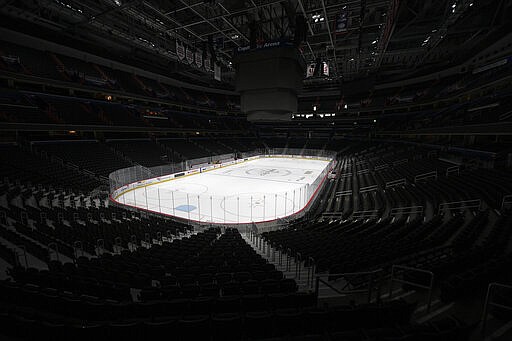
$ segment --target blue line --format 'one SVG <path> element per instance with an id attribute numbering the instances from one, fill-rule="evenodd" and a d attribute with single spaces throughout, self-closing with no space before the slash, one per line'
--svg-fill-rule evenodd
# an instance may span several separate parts
<path id="1" fill-rule="evenodd" d="M 262 178 L 256 178 L 243 176 L 239 176 L 230 174 L 220 174 L 210 173 L 209 175 L 221 176 L 230 177 L 241 178 L 255 180 L 270 181 L 282 183 L 291 184 L 295 184 L 298 182 L 288 181 L 277 180 Z M 308 182 L 302 183 L 301 181 L 301 184 L 308 184 Z"/>

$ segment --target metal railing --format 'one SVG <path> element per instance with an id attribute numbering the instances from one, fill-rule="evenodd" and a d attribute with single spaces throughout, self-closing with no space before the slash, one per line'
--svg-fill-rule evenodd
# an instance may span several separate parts
<path id="1" fill-rule="evenodd" d="M 395 161 L 392 163 L 394 167 L 395 166 L 396 166 L 407 163 L 410 161 L 407 159 L 402 159 L 400 160 Z"/>
<path id="2" fill-rule="evenodd" d="M 0 210 L 0 223 L 3 224 L 7 224 L 7 216 L 6 212 L 2 210 L 1 212 Z"/>
<path id="3" fill-rule="evenodd" d="M 352 217 L 353 219 L 368 218 L 373 217 L 377 217 L 378 215 L 378 210 L 366 210 L 362 211 L 359 211 L 353 212 Z"/>
<path id="4" fill-rule="evenodd" d="M 496 288 L 501 288 L 512 291 L 512 286 L 494 282 L 489 284 L 484 305 L 484 310 L 482 316 L 482 328 L 481 332 L 485 335 L 485 333 L 487 326 L 487 321 L 490 307 L 494 307 L 506 310 L 512 311 L 512 306 L 508 306 L 500 303 L 495 302 L 492 300 L 494 292 Z"/>
<path id="5" fill-rule="evenodd" d="M 506 207 L 511 206 L 512 206 L 512 194 L 510 195 L 506 195 L 502 198 L 501 211 L 503 211 Z"/>
<path id="6" fill-rule="evenodd" d="M 316 263 L 313 257 L 308 257 L 308 263 L 307 280 L 306 284 L 308 288 L 312 288 L 313 287 L 314 279 L 316 268 Z"/>
<path id="7" fill-rule="evenodd" d="M 75 259 L 77 259 L 81 256 L 84 256 L 83 243 L 80 241 L 75 241 L 73 244 L 73 251 Z"/>
<path id="8" fill-rule="evenodd" d="M 15 259 L 17 263 L 17 265 L 22 266 L 22 262 L 20 260 L 21 256 L 24 261 L 25 267 L 27 270 L 29 266 L 28 263 L 28 259 L 25 245 L 17 245 L 17 247 L 18 248 L 14 249 Z"/>
<path id="9" fill-rule="evenodd" d="M 352 191 L 353 190 L 345 190 L 343 191 L 339 191 L 335 193 L 336 197 L 343 196 L 349 196 L 353 194 Z"/>
<path id="10" fill-rule="evenodd" d="M 114 253 L 121 254 L 122 252 L 122 238 L 120 237 L 116 237 L 114 240 Z"/>
<path id="11" fill-rule="evenodd" d="M 437 170 L 435 171 L 428 172 L 420 174 L 419 174 L 414 177 L 414 182 L 416 183 L 419 181 L 431 179 L 436 179 L 438 178 L 438 174 Z"/>
<path id="12" fill-rule="evenodd" d="M 137 239 L 136 235 L 131 235 L 130 237 L 130 241 L 129 248 L 132 252 L 136 250 L 137 250 L 138 245 L 137 244 Z"/>
<path id="13" fill-rule="evenodd" d="M 300 275 L 302 267 L 302 254 L 298 252 L 295 255 L 295 278 L 298 280 L 300 280 Z"/>
<path id="14" fill-rule="evenodd" d="M 432 303 L 432 292 L 433 288 L 434 276 L 433 272 L 426 270 L 415 268 L 399 265 L 393 265 L 391 271 L 390 281 L 389 288 L 389 293 L 388 298 L 391 299 L 392 295 L 392 286 L 393 282 L 395 282 L 408 285 L 422 289 L 428 290 L 427 312 L 430 312 Z M 414 282 L 408 280 L 397 278 L 395 277 L 397 270 L 404 270 L 406 271 L 420 273 L 428 275 L 430 278 L 429 285 L 427 286 L 423 284 Z"/>
<path id="15" fill-rule="evenodd" d="M 433 158 L 437 157 L 438 153 L 438 151 L 434 150 L 432 150 L 427 153 L 427 158 Z"/>
<path id="16" fill-rule="evenodd" d="M 48 247 L 48 254 L 49 260 L 52 260 L 52 254 L 55 254 L 56 260 L 59 261 L 60 261 L 59 253 L 58 249 L 58 245 L 54 242 L 50 242 L 52 243 L 49 243 L 47 247 Z"/>
<path id="17" fill-rule="evenodd" d="M 411 206 L 407 207 L 402 207 L 392 208 L 390 211 L 390 216 L 395 216 L 401 214 L 423 214 L 424 210 L 424 206 Z"/>
<path id="18" fill-rule="evenodd" d="M 374 171 L 384 170 L 389 168 L 389 164 L 382 164 L 374 167 Z"/>
<path id="19" fill-rule="evenodd" d="M 322 284 L 326 286 L 336 293 L 343 296 L 347 294 L 367 293 L 367 299 L 369 304 L 372 300 L 372 298 L 375 284 L 377 284 L 377 298 L 379 300 L 382 283 L 384 278 L 383 273 L 384 273 L 382 268 L 370 271 L 329 274 L 318 274 L 314 276 L 316 279 L 314 292 L 317 299 L 319 298 L 320 284 Z M 351 286 L 351 280 L 360 276 L 367 277 L 367 280 L 363 281 L 359 286 L 362 289 L 345 289 Z M 347 283 L 341 288 L 337 288 L 329 282 L 329 278 L 333 277 L 338 278 L 336 279 L 345 278 Z M 325 276 L 328 280 L 324 280 Z"/>
<path id="20" fill-rule="evenodd" d="M 451 166 L 446 169 L 446 176 L 448 177 L 450 175 L 455 174 L 459 175 L 460 173 L 460 167 L 458 166 Z"/>
<path id="21" fill-rule="evenodd" d="M 389 188 L 402 185 L 406 185 L 407 182 L 405 178 L 401 178 L 396 180 L 390 181 L 385 184 L 385 188 Z"/>
<path id="22" fill-rule="evenodd" d="M 322 218 L 339 219 L 343 219 L 343 212 L 323 212 L 321 215 Z"/>
<path id="23" fill-rule="evenodd" d="M 475 208 L 480 209 L 481 207 L 481 200 L 479 199 L 471 199 L 473 200 L 468 200 L 452 202 L 444 203 L 440 204 L 438 212 L 440 213 L 443 211 L 447 211 L 458 210 L 466 208 Z"/>
<path id="24" fill-rule="evenodd" d="M 102 254 L 106 251 L 105 248 L 105 244 L 104 239 L 98 239 L 96 245 L 96 255 L 99 256 L 104 255 Z"/>
<path id="25" fill-rule="evenodd" d="M 291 261 L 292 257 L 290 256 L 292 253 L 291 249 L 289 248 L 287 248 L 286 251 L 286 271 L 288 271 L 288 273 L 291 269 Z"/>
<path id="26" fill-rule="evenodd" d="M 376 191 L 378 188 L 378 186 L 376 185 L 371 185 L 363 187 L 362 186 L 359 190 L 359 193 L 364 193 L 372 191 Z"/>

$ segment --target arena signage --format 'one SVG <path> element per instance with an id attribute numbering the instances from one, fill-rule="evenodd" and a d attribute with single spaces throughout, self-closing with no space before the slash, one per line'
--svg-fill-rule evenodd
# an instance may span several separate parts
<path id="1" fill-rule="evenodd" d="M 257 44 L 255 49 L 257 50 L 259 49 L 263 49 L 279 47 L 286 46 L 293 46 L 293 44 L 289 42 L 275 41 L 271 41 L 273 42 L 266 42 L 261 44 Z M 236 52 L 241 53 L 246 52 L 251 50 L 251 46 L 242 46 L 237 48 Z"/>
<path id="2" fill-rule="evenodd" d="M 177 40 L 176 43 L 176 51 L 177 55 L 181 61 L 182 60 L 185 58 L 185 49 L 184 45 Z"/>
<path id="3" fill-rule="evenodd" d="M 192 49 L 187 47 L 186 50 L 186 59 L 189 64 L 192 64 L 194 61 L 194 52 L 191 50 Z"/>

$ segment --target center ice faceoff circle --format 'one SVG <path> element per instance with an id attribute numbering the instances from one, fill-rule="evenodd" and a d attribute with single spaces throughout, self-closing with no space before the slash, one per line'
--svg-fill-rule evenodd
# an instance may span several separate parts
<path id="1" fill-rule="evenodd" d="M 246 174 L 251 176 L 264 177 L 270 177 L 287 176 L 293 173 L 289 170 L 288 169 L 270 168 L 252 168 L 245 171 Z"/>
<path id="2" fill-rule="evenodd" d="M 234 164 L 166 181 L 156 182 L 124 192 L 115 199 L 120 203 L 188 220 L 210 223 L 229 224 L 246 223 L 270 221 L 292 215 L 302 210 L 308 203 L 327 173 L 330 160 L 279 157 L 277 158 L 262 157 Z"/>

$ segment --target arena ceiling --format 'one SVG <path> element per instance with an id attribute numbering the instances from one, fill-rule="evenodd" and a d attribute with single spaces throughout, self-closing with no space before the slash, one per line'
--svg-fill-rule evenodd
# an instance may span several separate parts
<path id="1" fill-rule="evenodd" d="M 162 58 L 176 60 L 176 39 L 192 47 L 203 48 L 209 44 L 213 46 L 219 62 L 229 71 L 230 61 L 236 47 L 248 46 L 252 30 L 261 41 L 274 41 L 286 38 L 293 39 L 296 29 L 296 16 L 306 17 L 307 40 L 300 48 L 307 62 L 319 58 L 328 61 L 331 69 L 331 77 L 316 80 L 316 82 L 337 82 L 339 78 L 352 79 L 376 73 L 389 75 L 414 73 L 429 67 L 437 67 L 464 60 L 472 50 L 481 48 L 481 44 L 498 38 L 507 22 L 511 6 L 509 1 L 501 0 L 273 0 L 9 0 L 0 3 L 1 12 L 5 15 L 24 18 L 59 31 L 65 34 L 71 32 L 110 38 L 103 43 L 116 41 L 152 51 Z"/>

